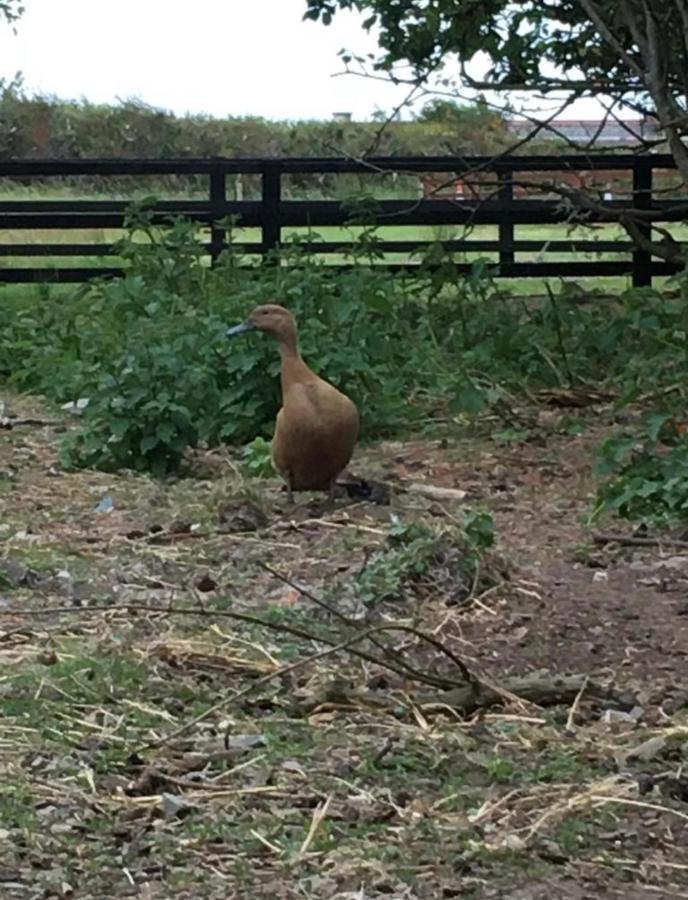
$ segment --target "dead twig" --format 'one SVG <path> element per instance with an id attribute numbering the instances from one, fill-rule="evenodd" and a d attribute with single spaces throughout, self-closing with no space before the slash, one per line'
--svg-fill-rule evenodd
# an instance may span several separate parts
<path id="1" fill-rule="evenodd" d="M 339 646 L 339 642 L 331 635 L 310 632 L 300 627 L 270 621 L 249 614 L 213 608 L 185 607 L 157 607 L 144 604 L 129 603 L 114 607 L 110 605 L 95 605 L 87 607 L 59 607 L 30 610 L 11 611 L 0 609 L 0 616 L 35 617 L 60 614 L 92 614 L 108 612 L 156 614 L 160 616 L 181 615 L 202 616 L 215 618 L 222 617 L 283 633 L 309 641 L 324 644 L 332 648 Z M 464 675 L 464 683 L 442 676 L 422 673 L 392 657 L 381 659 L 372 653 L 347 644 L 347 651 L 368 662 L 394 672 L 399 675 L 445 690 L 465 686 L 465 680 L 470 685 L 476 682 L 475 678 L 460 660 L 439 642 L 409 626 L 390 625 L 377 627 L 371 631 L 388 630 L 405 631 L 429 641 L 451 658 Z M 359 632 L 353 639 L 352 644 L 368 636 L 368 632 Z"/>
<path id="2" fill-rule="evenodd" d="M 570 732 L 574 730 L 575 717 L 577 712 L 583 695 L 588 684 L 588 677 L 586 676 L 570 708 L 566 723 L 565 730 Z"/>
<path id="3" fill-rule="evenodd" d="M 479 682 L 462 661 L 448 648 L 434 637 L 409 626 L 398 624 L 389 628 L 414 635 L 420 639 L 430 644 L 441 653 L 449 658 L 460 671 L 466 682 L 473 685 L 477 688 Z M 351 627 L 359 627 L 358 623 L 354 622 L 311 592 L 301 587 L 266 564 L 262 563 L 262 567 L 275 577 L 338 618 Z M 398 649 L 392 648 L 379 641 L 373 640 L 370 642 L 385 654 L 385 657 L 391 657 L 396 660 L 396 664 L 403 667 L 405 671 L 420 681 L 427 681 L 426 675 L 400 658 Z"/>
<path id="4" fill-rule="evenodd" d="M 599 533 L 593 535 L 593 542 L 597 545 L 604 545 L 615 543 L 625 546 L 654 547 L 668 546 L 688 549 L 688 541 L 684 540 L 664 537 L 638 537 L 634 536 L 609 533 Z"/>
<path id="5" fill-rule="evenodd" d="M 221 700 L 167 735 L 142 747 L 141 751 L 161 746 L 187 732 L 198 724 L 216 713 L 246 696 L 258 688 L 267 685 L 273 680 L 328 657 L 350 649 L 356 644 L 377 633 L 392 630 L 398 627 L 394 625 L 375 626 L 348 638 L 335 645 L 286 665 L 267 674 L 244 688 Z"/>
<path id="6" fill-rule="evenodd" d="M 326 816 L 334 795 L 331 793 L 324 801 L 317 806 L 313 813 L 311 824 L 308 832 L 298 852 L 298 859 L 302 858 L 307 852 L 313 841 L 320 827 Z"/>
<path id="7" fill-rule="evenodd" d="M 11 430 L 16 427 L 28 426 L 47 427 L 56 427 L 64 424 L 59 420 L 38 418 L 34 417 L 13 418 L 7 417 L 0 417 L 0 429 L 7 430 Z"/>

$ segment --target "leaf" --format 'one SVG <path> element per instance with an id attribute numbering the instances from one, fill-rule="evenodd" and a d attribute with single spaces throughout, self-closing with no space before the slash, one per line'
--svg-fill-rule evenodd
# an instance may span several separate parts
<path id="1" fill-rule="evenodd" d="M 471 415 L 475 415 L 481 412 L 486 406 L 486 397 L 484 392 L 478 388 L 470 381 L 465 381 L 455 393 L 450 405 L 452 411 L 461 411 Z"/>

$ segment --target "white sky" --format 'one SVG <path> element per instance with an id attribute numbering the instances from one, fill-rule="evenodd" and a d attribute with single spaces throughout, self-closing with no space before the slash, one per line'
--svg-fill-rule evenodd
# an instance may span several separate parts
<path id="1" fill-rule="evenodd" d="M 151 105 L 179 113 L 196 112 L 219 116 L 258 115 L 275 119 L 329 119 L 335 111 L 350 111 L 356 119 L 369 119 L 377 108 L 389 112 L 405 95 L 404 89 L 354 76 L 331 77 L 343 68 L 336 54 L 344 47 L 362 53 L 376 50 L 374 40 L 360 28 L 361 16 L 347 12 L 338 13 L 330 27 L 302 20 L 306 0 L 107 0 L 25 0 L 26 13 L 16 26 L 16 36 L 8 26 L 0 26 L 0 78 L 10 79 L 21 69 L 27 89 L 68 99 L 85 98 L 94 102 L 115 102 L 119 99 L 138 98 Z M 598 117 L 599 112 L 590 101 L 569 111 L 566 116 Z"/>

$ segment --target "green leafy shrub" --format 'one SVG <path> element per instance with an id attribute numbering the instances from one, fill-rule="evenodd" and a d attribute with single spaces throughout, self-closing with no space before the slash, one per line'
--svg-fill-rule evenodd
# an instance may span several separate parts
<path id="1" fill-rule="evenodd" d="M 365 564 L 354 576 L 351 582 L 354 594 L 363 602 L 371 605 L 387 600 L 399 599 L 405 589 L 424 583 L 447 594 L 454 602 L 466 599 L 475 587 L 481 558 L 492 545 L 494 537 L 494 523 L 489 513 L 478 510 L 465 510 L 462 525 L 431 527 L 424 523 L 395 521 L 389 530 L 386 542 L 367 559 Z"/>
<path id="2" fill-rule="evenodd" d="M 0 341 L 0 372 L 21 387 L 39 390 L 59 401 L 90 397 L 80 432 L 67 438 L 62 455 L 65 464 L 148 469 L 160 475 L 178 468 L 185 449 L 198 443 L 245 442 L 270 433 L 279 404 L 279 356 L 273 341 L 258 334 L 232 343 L 225 338 L 226 326 L 242 319 L 255 304 L 277 299 L 292 308 L 302 326 L 302 350 L 311 365 L 358 400 L 364 427 L 370 433 L 385 433 L 423 413 L 408 403 L 409 383 L 408 347 L 414 339 L 411 308 L 417 304 L 408 282 L 390 280 L 383 271 L 361 266 L 336 275 L 314 262 L 298 244 L 289 250 L 289 267 L 240 268 L 233 252 L 215 270 L 201 264 L 203 249 L 193 226 L 179 221 L 166 230 L 150 228 L 141 209 L 132 219 L 131 232 L 118 250 L 130 265 L 126 277 L 93 283 L 78 290 L 58 308 L 51 298 L 17 302 L 11 310 L 9 326 Z"/>
<path id="3" fill-rule="evenodd" d="M 601 479 L 595 516 L 604 511 L 613 512 L 623 518 L 655 526 L 675 524 L 688 522 L 688 434 L 676 432 L 672 425 L 674 421 L 671 412 L 655 413 L 645 416 L 640 435 L 623 431 L 607 439 L 600 448 L 597 472 Z"/>
<path id="4" fill-rule="evenodd" d="M 302 239 L 288 240 L 281 256 L 286 265 L 240 266 L 240 250 L 234 245 L 212 270 L 205 263 L 200 235 L 192 224 L 174 221 L 166 228 L 151 228 L 144 203 L 132 210 L 129 234 L 117 250 L 129 265 L 126 276 L 73 288 L 2 288 L 4 321 L 0 337 L 0 378 L 60 402 L 89 397 L 80 432 L 66 440 L 62 456 L 67 464 L 147 469 L 162 475 L 178 467 L 188 446 L 226 442 L 237 444 L 269 438 L 279 404 L 279 356 L 271 338 L 255 334 L 229 342 L 225 337 L 226 327 L 239 321 L 258 303 L 277 300 L 292 309 L 299 321 L 302 353 L 313 368 L 352 396 L 361 410 L 363 439 L 411 432 L 491 410 L 499 414 L 507 430 L 519 427 L 510 416 L 512 400 L 531 388 L 610 384 L 629 403 L 648 391 L 682 403 L 681 391 L 664 395 L 668 387 L 687 382 L 687 289 L 681 278 L 672 296 L 648 290 L 626 292 L 613 304 L 572 302 L 565 289 L 538 302 L 498 292 L 485 263 L 477 263 L 469 277 L 458 279 L 436 247 L 430 254 L 439 267 L 422 266 L 416 275 L 394 276 L 370 263 L 379 247 L 374 229 L 366 228 L 351 254 L 350 268 L 335 270 L 312 257 Z M 260 469 L 260 449 L 248 455 Z"/>
<path id="5" fill-rule="evenodd" d="M 688 383 L 688 276 L 683 273 L 672 278 L 670 296 L 648 289 L 628 292 L 624 300 L 624 311 L 616 323 L 617 337 L 627 345 L 632 340 L 636 351 L 628 353 L 625 368 L 619 373 L 618 384 L 622 394 L 619 406 L 639 404 L 644 411 L 637 427 L 620 429 L 599 447 L 597 472 L 600 481 L 594 518 L 605 512 L 612 512 L 625 519 L 657 526 L 688 522 L 688 434 L 685 429 Z"/>

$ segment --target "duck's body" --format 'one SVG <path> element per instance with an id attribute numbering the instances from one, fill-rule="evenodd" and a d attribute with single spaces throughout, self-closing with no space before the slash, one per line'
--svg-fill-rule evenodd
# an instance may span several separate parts
<path id="1" fill-rule="evenodd" d="M 273 464 L 291 490 L 328 490 L 336 478 L 349 462 L 358 436 L 359 419 L 356 407 L 350 399 L 310 370 L 298 354 L 293 357 L 282 355 L 282 407 L 277 416 L 272 448 Z"/>
<path id="2" fill-rule="evenodd" d="M 276 470 L 286 482 L 290 497 L 293 490 L 332 490 L 337 477 L 350 461 L 359 431 L 359 418 L 356 406 L 348 397 L 313 372 L 299 354 L 296 325 L 292 315 L 281 306 L 265 305 L 255 309 L 244 324 L 230 330 L 231 335 L 253 329 L 265 331 L 278 339 L 282 361 L 281 374 L 282 406 L 277 416 L 272 448 L 272 459 Z"/>

